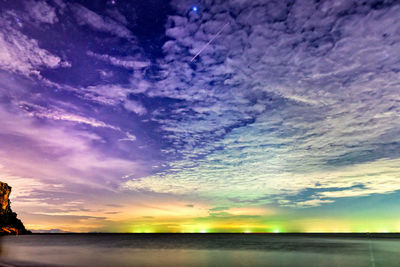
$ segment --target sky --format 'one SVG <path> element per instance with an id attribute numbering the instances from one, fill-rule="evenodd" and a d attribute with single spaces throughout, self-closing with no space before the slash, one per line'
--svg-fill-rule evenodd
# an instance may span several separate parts
<path id="1" fill-rule="evenodd" d="M 400 2 L 377 0 L 354 1 L 262 0 L 170 0 L 122 1 L 0 0 L 0 179 L 12 186 L 12 208 L 32 231 L 119 232 L 400 232 L 400 42 Z"/>

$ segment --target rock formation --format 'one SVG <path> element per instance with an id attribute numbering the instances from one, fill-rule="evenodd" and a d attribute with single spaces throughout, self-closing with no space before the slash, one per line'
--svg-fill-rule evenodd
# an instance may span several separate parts
<path id="1" fill-rule="evenodd" d="M 26 234 L 31 232 L 26 230 L 22 222 L 17 218 L 17 214 L 11 211 L 9 196 L 11 192 L 11 187 L 6 183 L 0 182 L 0 203 L 1 207 L 0 212 L 0 234 Z"/>

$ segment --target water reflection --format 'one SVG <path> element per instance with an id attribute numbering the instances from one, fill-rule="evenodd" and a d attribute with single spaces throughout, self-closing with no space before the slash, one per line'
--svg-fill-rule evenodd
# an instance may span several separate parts
<path id="1" fill-rule="evenodd" d="M 0 238 L 0 257 L 2 261 L 8 263 L 29 262 L 35 265 L 90 266 L 233 266 L 400 266 L 400 238 L 358 237 L 347 237 L 287 235 L 262 235 L 256 234 L 246 235 L 236 234 L 226 235 L 222 234 L 175 235 L 137 234 L 135 235 L 51 235 L 9 236 Z"/>
<path id="2" fill-rule="evenodd" d="M 3 239 L 1 235 L 0 238 L 0 259 L 3 255 Z"/>

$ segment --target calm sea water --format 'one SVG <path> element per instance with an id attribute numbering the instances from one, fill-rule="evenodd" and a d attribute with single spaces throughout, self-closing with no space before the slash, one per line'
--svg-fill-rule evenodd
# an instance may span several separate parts
<path id="1" fill-rule="evenodd" d="M 375 236 L 365 235 L 343 235 L 339 236 L 327 235 L 249 234 L 64 234 L 54 235 L 0 236 L 0 266 L 7 266 L 311 266 L 400 266 L 400 235 Z"/>

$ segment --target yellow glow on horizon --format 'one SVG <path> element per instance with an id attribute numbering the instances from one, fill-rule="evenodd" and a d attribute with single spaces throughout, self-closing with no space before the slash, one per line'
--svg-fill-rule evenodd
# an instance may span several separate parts
<path id="1" fill-rule="evenodd" d="M 238 216 L 243 215 L 247 215 L 251 216 L 260 215 L 264 216 L 268 215 L 272 215 L 276 213 L 276 211 L 272 209 L 268 209 L 264 207 L 259 208 L 257 207 L 242 207 L 238 208 L 231 208 L 227 210 L 228 213 L 232 215 Z"/>
<path id="2" fill-rule="evenodd" d="M 225 228 L 224 227 L 214 228 L 213 226 L 195 225 L 190 228 L 182 227 L 184 228 L 175 227 L 177 228 L 169 228 L 165 226 L 159 225 L 155 225 L 154 228 L 149 228 L 153 225 L 149 225 L 150 227 L 146 228 L 142 226 L 132 227 L 131 233 L 201 233 L 243 233 L 247 234 L 256 233 L 273 233 L 277 234 L 286 232 L 281 229 L 275 229 L 271 228 L 267 229 L 266 228 L 262 229 L 253 228 L 233 227 L 232 226 Z M 351 230 L 350 228 L 344 229 L 331 229 L 320 226 L 316 226 L 303 231 L 302 230 L 294 231 L 289 230 L 287 232 L 308 233 L 366 233 L 398 233 L 395 229 L 388 228 L 384 228 L 370 229 L 372 228 L 357 230 Z M 89 228 L 82 231 L 79 225 L 73 227 L 69 226 L 62 229 L 63 231 L 76 232 L 90 232 L 97 230 L 94 228 Z M 56 228 L 50 227 L 45 228 L 43 225 L 34 225 L 34 227 L 27 225 L 27 229 L 33 229 L 50 230 Z M 114 232 L 112 231 L 105 231 L 108 232 Z"/>
<path id="3" fill-rule="evenodd" d="M 54 217 L 49 220 L 48 215 L 34 214 L 28 214 L 23 220 L 29 222 L 29 216 L 35 216 L 37 223 L 33 224 L 25 223 L 26 229 L 36 229 L 45 230 L 58 229 L 71 232 L 120 232 L 143 233 L 284 233 L 288 232 L 309 233 L 389 233 L 400 232 L 400 222 L 396 217 L 390 221 L 385 218 L 367 218 L 359 216 L 355 218 L 349 217 L 344 218 L 320 217 L 299 218 L 295 220 L 287 220 L 275 214 L 250 217 L 251 212 L 267 214 L 268 209 L 249 207 L 233 208 L 232 210 L 237 216 L 230 215 L 231 210 L 227 209 L 228 215 L 210 216 L 208 209 L 214 205 L 185 205 L 182 201 L 160 205 L 158 213 L 154 203 L 148 204 L 149 211 L 144 207 L 134 210 L 131 203 L 123 208 L 114 208 L 117 213 L 107 217 L 107 222 L 93 218 L 83 219 L 78 223 L 74 223 L 74 219 Z M 92 212 L 86 214 L 94 217 L 104 215 L 101 213 Z M 84 216 L 82 212 L 72 212 L 68 215 Z M 180 216 L 180 207 L 184 210 L 184 214 Z M 176 209 L 176 217 L 171 209 Z"/>

